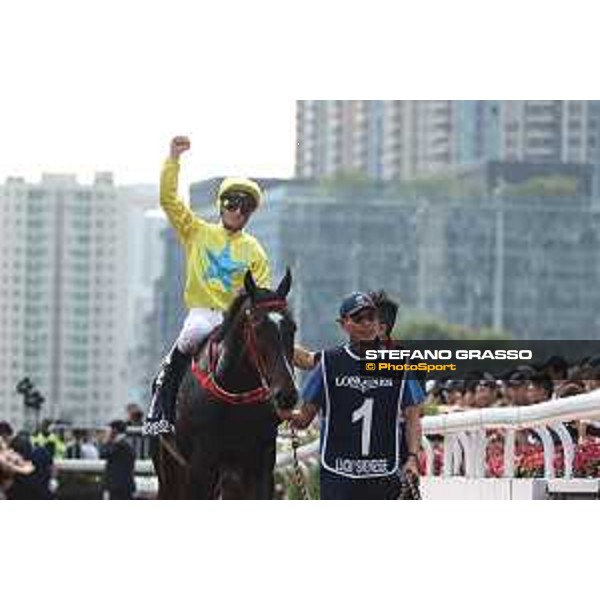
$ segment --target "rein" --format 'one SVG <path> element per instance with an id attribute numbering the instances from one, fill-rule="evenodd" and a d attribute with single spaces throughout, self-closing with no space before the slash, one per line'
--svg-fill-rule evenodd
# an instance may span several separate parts
<path id="1" fill-rule="evenodd" d="M 248 348 L 251 360 L 258 374 L 261 384 L 260 386 L 250 391 L 238 393 L 229 392 L 216 382 L 216 369 L 218 361 L 218 343 L 213 334 L 208 342 L 208 369 L 204 370 L 200 367 L 198 361 L 193 361 L 192 370 L 200 385 L 213 396 L 228 404 L 235 405 L 247 405 L 263 403 L 269 400 L 271 395 L 265 374 L 266 370 L 264 359 L 259 353 L 255 327 L 252 321 L 254 308 L 263 309 L 286 309 L 288 303 L 284 300 L 279 299 L 275 300 L 266 300 L 255 304 L 253 308 L 246 309 L 245 314 L 246 318 L 244 322 L 244 339 Z"/>
<path id="2" fill-rule="evenodd" d="M 173 457 L 180 467 L 184 468 L 184 469 L 188 467 L 188 464 L 184 457 L 183 457 L 172 442 L 172 441 L 167 439 L 167 438 L 164 434 L 159 436 L 159 444 Z"/>
<path id="3" fill-rule="evenodd" d="M 409 472 L 403 477 L 402 482 L 402 486 L 399 498 L 399 500 L 421 500 L 422 498 L 420 492 L 419 484 L 419 480 L 416 476 Z"/>

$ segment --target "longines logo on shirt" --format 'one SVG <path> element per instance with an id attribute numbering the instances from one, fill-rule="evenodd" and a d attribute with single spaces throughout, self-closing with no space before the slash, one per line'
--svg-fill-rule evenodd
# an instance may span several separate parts
<path id="1" fill-rule="evenodd" d="M 339 376 L 335 378 L 335 383 L 336 387 L 347 387 L 359 390 L 363 393 L 371 389 L 383 387 L 393 387 L 395 381 L 391 379 L 363 379 L 358 376 Z"/>

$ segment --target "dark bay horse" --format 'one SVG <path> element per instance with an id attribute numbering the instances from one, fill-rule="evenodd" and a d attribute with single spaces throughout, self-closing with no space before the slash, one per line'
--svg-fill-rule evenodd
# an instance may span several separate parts
<path id="1" fill-rule="evenodd" d="M 175 438 L 164 438 L 155 449 L 153 460 L 159 479 L 159 499 L 269 499 L 273 496 L 277 430 L 278 422 L 275 408 L 288 409 L 294 406 L 298 397 L 292 366 L 295 331 L 296 327 L 287 308 L 286 298 L 291 286 L 291 276 L 289 269 L 275 291 L 258 288 L 249 270 L 245 276 L 243 292 L 234 300 L 219 329 L 211 335 L 200 350 L 190 371 L 185 377 L 178 394 Z"/>

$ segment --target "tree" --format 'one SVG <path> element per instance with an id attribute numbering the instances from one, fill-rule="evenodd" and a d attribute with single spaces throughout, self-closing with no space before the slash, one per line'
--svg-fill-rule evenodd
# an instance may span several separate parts
<path id="1" fill-rule="evenodd" d="M 397 187 L 398 191 L 411 196 L 420 196 L 425 197 L 430 200 L 440 199 L 444 200 L 455 199 L 463 200 L 468 199 L 480 199 L 486 195 L 485 185 L 482 180 L 457 174 L 445 173 L 439 174 L 419 175 L 410 180 L 403 182 L 398 182 Z"/>
<path id="2" fill-rule="evenodd" d="M 359 170 L 349 170 L 347 171 L 343 171 L 327 177 L 323 177 L 319 182 L 321 189 L 325 192 L 333 192 L 339 190 L 362 188 L 365 188 L 380 185 L 380 183 L 370 178 Z"/>
<path id="3" fill-rule="evenodd" d="M 462 325 L 449 323 L 443 320 L 430 317 L 422 317 L 416 316 L 408 319 L 399 324 L 394 330 L 393 337 L 402 340 L 510 340 L 511 336 L 506 332 L 487 327 L 475 329 Z"/>
<path id="4" fill-rule="evenodd" d="M 579 194 L 577 178 L 573 177 L 561 175 L 552 175 L 548 176 L 539 176 L 530 178 L 519 184 L 511 184 L 507 185 L 503 194 L 508 197 L 517 198 L 529 198 L 558 197 L 567 198 L 581 195 Z"/>

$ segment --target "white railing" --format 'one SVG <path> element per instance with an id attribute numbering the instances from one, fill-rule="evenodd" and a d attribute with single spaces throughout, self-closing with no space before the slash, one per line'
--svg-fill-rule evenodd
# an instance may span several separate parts
<path id="1" fill-rule="evenodd" d="M 57 471 L 61 472 L 102 473 L 105 468 L 106 461 L 102 459 L 57 459 L 54 464 Z M 319 446 L 319 439 L 302 446 L 298 450 L 298 459 L 304 465 L 308 465 L 315 464 L 318 458 Z M 154 475 L 154 468 L 151 460 L 135 460 L 135 476 Z M 293 457 L 291 452 L 277 455 L 276 468 L 286 468 L 292 466 L 293 462 Z"/>
<path id="2" fill-rule="evenodd" d="M 600 390 L 589 393 L 562 399 L 557 399 L 530 406 L 476 409 L 442 415 L 424 417 L 422 421 L 423 433 L 422 446 L 426 456 L 426 476 L 433 477 L 434 457 L 433 445 L 427 436 L 443 436 L 443 468 L 442 477 L 451 477 L 460 474 L 467 478 L 480 479 L 486 476 L 486 452 L 488 441 L 487 432 L 501 430 L 504 438 L 504 461 L 503 478 L 514 478 L 515 460 L 515 435 L 517 431 L 531 431 L 540 438 L 544 453 L 544 478 L 550 480 L 555 477 L 554 458 L 557 451 L 551 432 L 556 433 L 564 459 L 564 479 L 570 479 L 573 474 L 573 462 L 575 455 L 575 446 L 565 424 L 572 421 L 600 418 Z M 315 440 L 298 450 L 298 459 L 304 463 L 313 464 L 318 461 L 319 441 Z M 277 466 L 281 468 L 289 467 L 292 462 L 291 452 L 278 456 Z"/>
<path id="3" fill-rule="evenodd" d="M 102 473 L 104 472 L 106 461 L 103 459 L 58 459 L 54 461 L 55 469 L 59 472 Z M 135 460 L 135 476 L 143 476 L 154 475 L 153 465 L 151 460 Z"/>
<path id="4" fill-rule="evenodd" d="M 554 461 L 556 450 L 551 431 L 559 438 L 564 460 L 564 479 L 572 478 L 575 447 L 564 423 L 572 421 L 600 418 L 600 389 L 590 393 L 562 399 L 558 399 L 531 406 L 476 409 L 442 415 L 424 417 L 422 421 L 423 433 L 422 445 L 426 456 L 426 476 L 433 476 L 434 452 L 429 436 L 443 436 L 443 468 L 442 477 L 452 477 L 460 474 L 467 478 L 480 479 L 485 477 L 486 464 L 487 432 L 502 430 L 504 437 L 504 464 L 503 477 L 511 479 L 514 475 L 515 453 L 515 435 L 517 431 L 532 431 L 540 438 L 544 452 L 544 478 L 551 479 L 555 478 Z M 101 473 L 106 463 L 102 460 L 56 460 L 57 471 L 67 472 L 71 471 Z M 298 458 L 303 468 L 318 464 L 319 444 L 318 438 L 298 449 Z M 154 474 L 152 463 L 148 460 L 137 460 L 135 470 L 137 476 L 150 476 Z M 292 452 L 278 454 L 276 465 L 278 469 L 291 468 L 293 461 Z"/>
<path id="5" fill-rule="evenodd" d="M 541 440 L 544 453 L 544 478 L 554 478 L 554 460 L 556 449 L 551 432 L 555 433 L 560 441 L 564 460 L 564 478 L 572 478 L 575 446 L 565 426 L 566 422 L 598 418 L 600 414 L 600 389 L 589 393 L 528 406 L 481 409 L 427 417 L 422 420 L 424 438 L 423 447 L 427 458 L 426 469 L 428 477 L 433 474 L 434 455 L 432 445 L 426 436 L 443 435 L 443 476 L 448 477 L 461 473 L 468 478 L 480 478 L 485 476 L 485 464 L 488 432 L 502 430 L 504 437 L 504 477 L 514 477 L 515 447 L 515 432 L 527 430 L 534 432 Z"/>

